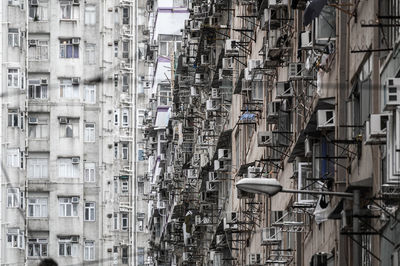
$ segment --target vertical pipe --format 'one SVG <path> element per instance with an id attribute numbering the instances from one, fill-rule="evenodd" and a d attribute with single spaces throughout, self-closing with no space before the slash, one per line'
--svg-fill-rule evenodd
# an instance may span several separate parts
<path id="1" fill-rule="evenodd" d="M 0 162 L 1 166 L 0 173 L 0 265 L 2 265 L 2 259 L 3 239 L 2 240 L 3 233 L 3 216 L 2 216 L 4 208 L 3 207 L 3 203 L 2 199 L 3 195 L 3 159 L 2 160 L 1 158 Z M 2 101 L 3 97 L 0 97 L 0 152 L 0 156 L 3 158 L 2 148 L 3 146 L 3 127 L 4 123 L 2 115 L 3 113 L 3 105 Z M 3 77 L 3 38 L 1 38 L 0 45 L 0 77 Z M 1 2 L 0 5 L 0 36 L 3 36 L 3 6 L 5 2 Z M 0 84 L 0 96 L 3 96 L 3 84 L 6 82 L 2 80 L 2 84 Z"/>
<path id="2" fill-rule="evenodd" d="M 360 214 L 360 191 L 358 190 L 354 190 L 353 195 L 354 193 L 353 200 L 353 232 L 356 233 L 354 236 L 355 241 L 353 241 L 353 264 L 354 266 L 359 265 L 361 265 L 361 248 L 360 244 L 362 243 L 361 239 L 361 235 L 357 234 L 359 232 L 360 228 L 360 223 L 359 218 L 355 217 Z"/>

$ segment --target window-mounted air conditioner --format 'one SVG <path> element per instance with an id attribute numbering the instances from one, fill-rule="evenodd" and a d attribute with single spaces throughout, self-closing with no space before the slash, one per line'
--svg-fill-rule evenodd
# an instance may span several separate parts
<path id="1" fill-rule="evenodd" d="M 238 40 L 234 40 L 228 39 L 230 40 L 226 40 L 225 45 L 225 54 L 230 55 L 235 55 L 239 53 L 239 42 Z"/>
<path id="2" fill-rule="evenodd" d="M 276 98 L 280 99 L 281 98 L 289 98 L 293 96 L 293 89 L 290 82 L 277 82 L 276 85 Z"/>
<path id="3" fill-rule="evenodd" d="M 189 261 L 191 257 L 191 252 L 183 252 L 182 255 L 182 260 L 185 262 Z"/>
<path id="4" fill-rule="evenodd" d="M 267 113 L 266 117 L 267 121 L 271 122 L 272 121 L 276 120 L 278 117 L 280 109 L 281 101 L 271 101 L 273 102 L 269 102 L 267 108 Z"/>
<path id="5" fill-rule="evenodd" d="M 288 0 L 268 0 L 268 8 L 273 8 L 287 6 L 288 4 Z"/>
<path id="6" fill-rule="evenodd" d="M 206 181 L 206 190 L 209 191 L 217 191 L 218 189 L 218 187 L 216 183 L 212 182 Z"/>
<path id="7" fill-rule="evenodd" d="M 209 56 L 207 55 L 201 55 L 201 65 L 208 65 L 210 63 L 209 60 Z"/>
<path id="8" fill-rule="evenodd" d="M 208 174 L 209 178 L 209 182 L 213 183 L 217 182 L 221 182 L 220 181 L 218 178 L 218 174 L 215 172 L 209 172 Z"/>
<path id="9" fill-rule="evenodd" d="M 217 88 L 211 88 L 211 98 L 214 99 L 219 99 L 220 97 L 219 89 Z"/>
<path id="10" fill-rule="evenodd" d="M 80 38 L 72 38 L 72 44 L 76 45 L 80 43 Z"/>
<path id="11" fill-rule="evenodd" d="M 191 91 L 191 95 L 192 97 L 196 97 L 200 95 L 199 94 L 197 88 L 192 86 L 190 89 Z"/>
<path id="12" fill-rule="evenodd" d="M 80 0 L 73 0 L 73 5 L 79 5 L 80 4 Z"/>
<path id="13" fill-rule="evenodd" d="M 261 254 L 259 253 L 252 253 L 250 254 L 249 255 L 249 265 L 262 265 L 261 260 Z"/>
<path id="14" fill-rule="evenodd" d="M 193 12 L 196 16 L 197 15 L 201 13 L 201 6 L 194 6 L 193 8 Z"/>
<path id="15" fill-rule="evenodd" d="M 259 167 L 252 166 L 248 167 L 247 171 L 247 177 L 250 178 L 260 177 L 262 172 L 262 167 Z"/>
<path id="16" fill-rule="evenodd" d="M 71 242 L 74 243 L 78 243 L 79 241 L 79 236 L 72 236 L 71 238 Z"/>
<path id="17" fill-rule="evenodd" d="M 59 117 L 59 123 L 62 124 L 67 124 L 68 122 L 68 118 L 66 117 Z"/>
<path id="18" fill-rule="evenodd" d="M 38 6 L 38 0 L 29 0 L 29 5 L 32 6 Z"/>
<path id="19" fill-rule="evenodd" d="M 327 129 L 334 128 L 335 126 L 335 110 L 318 110 L 317 113 L 317 128 L 320 129 Z"/>
<path id="20" fill-rule="evenodd" d="M 37 44 L 37 40 L 29 40 L 29 46 L 36 46 Z"/>
<path id="21" fill-rule="evenodd" d="M 278 140 L 276 134 L 275 134 L 271 131 L 268 131 L 264 132 L 258 132 L 257 140 L 259 148 L 264 146 L 269 147 L 273 147 L 278 145 Z"/>
<path id="22" fill-rule="evenodd" d="M 214 160 L 214 171 L 227 171 L 229 166 L 228 163 L 228 162 L 220 160 Z"/>
<path id="23" fill-rule="evenodd" d="M 41 79 L 41 84 L 43 85 L 47 85 L 48 84 L 48 80 L 46 79 Z"/>
<path id="24" fill-rule="evenodd" d="M 72 197 L 71 199 L 71 203 L 79 203 L 79 197 Z"/>
<path id="25" fill-rule="evenodd" d="M 197 20 L 192 20 L 190 23 L 190 30 L 192 31 L 196 31 L 200 30 L 201 26 L 201 22 Z"/>
<path id="26" fill-rule="evenodd" d="M 386 81 L 384 89 L 385 97 L 385 105 L 384 109 L 387 110 L 392 110 L 396 108 L 396 107 L 400 105 L 400 78 L 388 78 Z"/>
<path id="27" fill-rule="evenodd" d="M 232 212 L 227 212 L 226 215 L 226 223 L 229 224 L 234 224 L 238 223 L 238 213 L 234 211 L 230 211 Z"/>
<path id="28" fill-rule="evenodd" d="M 262 244 L 265 245 L 271 245 L 278 244 L 281 242 L 282 238 L 281 232 L 281 228 L 277 227 L 266 227 L 268 228 L 263 228 L 262 233 Z"/>
<path id="29" fill-rule="evenodd" d="M 80 160 L 80 158 L 78 157 L 74 157 L 70 160 L 72 160 L 72 164 L 79 164 Z"/>
<path id="30" fill-rule="evenodd" d="M 206 101 L 206 110 L 209 111 L 217 111 L 219 108 L 219 102 L 215 100 L 210 99 Z"/>
<path id="31" fill-rule="evenodd" d="M 28 120 L 28 124 L 38 124 L 38 118 L 36 117 L 29 117 Z"/>
<path id="32" fill-rule="evenodd" d="M 387 124 L 389 120 L 390 114 L 371 114 L 370 116 L 370 120 L 365 122 L 365 144 L 380 144 L 386 142 L 387 128 Z"/>
<path id="33" fill-rule="evenodd" d="M 202 219 L 200 215 L 196 215 L 195 218 L 195 225 L 200 225 L 202 223 Z"/>
<path id="34" fill-rule="evenodd" d="M 227 149 L 218 149 L 218 160 L 231 160 L 231 150 Z"/>
<path id="35" fill-rule="evenodd" d="M 229 58 L 223 58 L 222 61 L 222 69 L 227 70 L 232 70 L 233 68 L 233 66 L 234 62 L 232 57 L 227 57 Z"/>
<path id="36" fill-rule="evenodd" d="M 80 80 L 80 78 L 79 77 L 76 77 L 72 78 L 72 84 L 74 85 L 78 85 Z"/>
<path id="37" fill-rule="evenodd" d="M 314 76 L 313 69 L 312 69 L 309 71 L 305 68 L 304 63 L 300 63 L 294 62 L 296 63 L 289 63 L 288 70 L 288 78 L 289 80 L 310 79 L 314 79 Z"/>
<path id="38" fill-rule="evenodd" d="M 312 49 L 313 47 L 312 31 L 304 31 L 300 33 L 300 49 Z"/>
<path id="39" fill-rule="evenodd" d="M 262 60 L 260 59 L 249 59 L 248 62 L 247 67 L 249 72 L 252 73 L 253 70 L 257 68 L 262 68 Z"/>

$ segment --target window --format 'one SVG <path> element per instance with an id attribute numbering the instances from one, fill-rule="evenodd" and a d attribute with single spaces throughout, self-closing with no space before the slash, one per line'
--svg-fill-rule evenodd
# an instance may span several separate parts
<path id="1" fill-rule="evenodd" d="M 123 25 L 124 24 L 129 24 L 129 7 L 123 7 L 122 12 Z"/>
<path id="2" fill-rule="evenodd" d="M 137 252 L 138 256 L 137 263 L 139 265 L 144 265 L 144 254 L 145 256 L 144 248 L 142 247 L 138 247 Z"/>
<path id="3" fill-rule="evenodd" d="M 95 124 L 93 123 L 86 123 L 85 126 L 85 132 L 84 141 L 87 142 L 95 142 Z"/>
<path id="4" fill-rule="evenodd" d="M 79 6 L 74 6 L 72 2 L 72 0 L 60 0 L 61 18 L 63 20 L 74 20 L 75 18 L 75 14 L 78 15 L 79 13 Z"/>
<path id="5" fill-rule="evenodd" d="M 19 149 L 8 149 L 7 152 L 7 166 L 12 167 L 20 167 L 20 156 Z"/>
<path id="6" fill-rule="evenodd" d="M 89 5 L 85 7 L 85 25 L 95 25 L 96 23 L 96 6 L 92 5 Z"/>
<path id="7" fill-rule="evenodd" d="M 263 99 L 263 81 L 261 80 L 257 80 L 259 81 L 253 81 L 252 84 L 252 89 L 251 96 L 253 100 L 257 100 L 262 101 Z"/>
<path id="8" fill-rule="evenodd" d="M 58 199 L 59 203 L 59 216 L 62 217 L 77 217 L 78 215 L 78 209 L 77 211 L 79 201 L 79 197 L 61 197 Z"/>
<path id="9" fill-rule="evenodd" d="M 62 178 L 78 178 L 79 176 L 79 158 L 77 157 L 73 158 L 62 158 L 58 159 L 58 167 L 59 177 Z"/>
<path id="10" fill-rule="evenodd" d="M 119 230 L 119 213 L 114 213 L 113 216 L 113 229 L 115 230 Z"/>
<path id="11" fill-rule="evenodd" d="M 129 58 L 129 42 L 127 41 L 123 41 L 122 44 L 122 57 L 125 58 Z"/>
<path id="12" fill-rule="evenodd" d="M 18 6 L 20 4 L 20 0 L 8 0 L 8 5 L 14 6 Z"/>
<path id="13" fill-rule="evenodd" d="M 48 172 L 48 158 L 28 158 L 27 161 L 27 177 L 30 179 L 47 178 L 49 177 Z"/>
<path id="14" fill-rule="evenodd" d="M 76 236 L 67 236 L 63 237 L 59 237 L 58 241 L 59 243 L 59 256 L 70 256 L 74 257 L 78 256 L 79 245 L 78 241 L 80 239 Z"/>
<path id="15" fill-rule="evenodd" d="M 60 58 L 79 58 L 79 45 L 80 39 L 78 38 L 75 38 L 71 39 L 61 39 L 60 42 Z"/>
<path id="16" fill-rule="evenodd" d="M 85 241 L 84 246 L 84 260 L 87 261 L 93 261 L 95 258 L 94 241 Z"/>
<path id="17" fill-rule="evenodd" d="M 85 163 L 85 178 L 85 182 L 95 182 L 95 163 Z"/>
<path id="18" fill-rule="evenodd" d="M 37 4 L 30 3 L 29 6 L 29 18 L 33 20 L 34 21 L 47 21 L 48 19 L 48 0 L 38 0 L 37 3 Z"/>
<path id="19" fill-rule="evenodd" d="M 117 110 L 114 110 L 114 125 L 117 126 L 119 125 L 119 109 L 115 109 Z"/>
<path id="20" fill-rule="evenodd" d="M 118 177 L 114 177 L 114 193 L 117 194 L 119 193 L 119 182 Z"/>
<path id="21" fill-rule="evenodd" d="M 48 139 L 49 135 L 49 131 L 48 116 L 47 118 L 42 116 L 29 116 L 28 121 L 28 134 L 29 138 L 34 139 Z"/>
<path id="22" fill-rule="evenodd" d="M 17 228 L 9 228 L 7 232 L 7 241 L 8 247 L 15 248 L 23 249 L 25 247 L 24 240 L 24 231 Z"/>
<path id="23" fill-rule="evenodd" d="M 19 121 L 18 110 L 14 109 L 9 109 L 8 112 L 8 126 L 11 127 L 18 127 L 19 125 Z"/>
<path id="24" fill-rule="evenodd" d="M 159 44 L 159 55 L 162 56 L 168 56 L 168 42 L 164 41 L 160 41 Z"/>
<path id="25" fill-rule="evenodd" d="M 60 79 L 60 98 L 71 99 L 79 99 L 79 79 L 77 78 L 68 78 L 66 79 Z"/>
<path id="26" fill-rule="evenodd" d="M 49 41 L 47 40 L 29 40 L 28 43 L 28 52 L 29 60 L 34 61 L 45 61 L 49 59 Z"/>
<path id="27" fill-rule="evenodd" d="M 19 38 L 20 38 L 19 34 L 19 30 L 16 28 L 9 28 L 8 31 L 8 45 L 12 47 L 18 47 L 19 45 Z"/>
<path id="28" fill-rule="evenodd" d="M 114 74 L 114 86 L 117 90 L 118 88 L 118 74 Z"/>
<path id="29" fill-rule="evenodd" d="M 19 68 L 9 68 L 8 71 L 8 88 L 19 88 L 20 86 L 20 73 Z"/>
<path id="30" fill-rule="evenodd" d="M 129 149 L 128 144 L 122 144 L 122 159 L 124 160 L 128 160 L 129 153 Z"/>
<path id="31" fill-rule="evenodd" d="M 138 127 L 142 127 L 143 125 L 145 114 L 145 110 L 141 109 L 139 109 L 137 115 L 138 116 L 137 119 L 137 125 Z"/>
<path id="32" fill-rule="evenodd" d="M 127 246 L 123 246 L 122 249 L 122 257 L 121 255 L 122 264 L 128 264 L 128 248 Z"/>
<path id="33" fill-rule="evenodd" d="M 144 161 L 145 160 L 144 153 L 145 155 L 144 150 L 140 149 L 139 149 L 138 152 L 138 161 Z"/>
<path id="34" fill-rule="evenodd" d="M 143 231 L 143 223 L 144 223 L 143 219 L 138 219 L 137 226 L 138 224 L 138 229 L 137 230 L 141 232 Z"/>
<path id="35" fill-rule="evenodd" d="M 47 99 L 48 95 L 48 86 L 47 79 L 40 79 L 42 80 L 36 79 L 38 80 L 29 80 L 28 83 L 28 89 L 29 99 Z"/>
<path id="36" fill-rule="evenodd" d="M 128 180 L 125 180 L 121 181 L 121 192 L 124 193 L 128 193 L 129 191 L 129 182 Z"/>
<path id="37" fill-rule="evenodd" d="M 42 198 L 38 197 L 36 198 L 28 198 L 28 203 L 27 201 L 28 209 L 28 217 L 47 217 L 48 215 L 48 199 L 46 198 Z"/>
<path id="38" fill-rule="evenodd" d="M 123 74 L 122 77 L 122 91 L 124 92 L 128 92 L 129 90 L 129 74 Z"/>
<path id="39" fill-rule="evenodd" d="M 114 143 L 114 159 L 118 159 L 118 151 L 119 147 L 118 143 Z"/>
<path id="40" fill-rule="evenodd" d="M 65 118 L 60 118 L 60 137 L 69 138 L 77 137 L 79 136 L 78 132 L 79 126 L 79 119 L 66 118 L 64 117 Z"/>
<path id="41" fill-rule="evenodd" d="M 96 63 L 96 45 L 94 44 L 87 43 L 85 47 L 85 63 L 89 65 L 97 64 Z"/>
<path id="42" fill-rule="evenodd" d="M 123 109 L 122 112 L 122 127 L 128 127 L 129 125 L 129 110 L 127 109 Z"/>
<path id="43" fill-rule="evenodd" d="M 96 102 L 96 86 L 94 85 L 85 85 L 85 97 L 84 99 L 85 103 L 90 104 L 95 104 Z"/>
<path id="44" fill-rule="evenodd" d="M 121 230 L 128 230 L 129 224 L 129 217 L 128 215 L 130 214 L 126 213 L 121 213 Z"/>
<path id="45" fill-rule="evenodd" d="M 46 238 L 29 238 L 28 241 L 28 257 L 47 257 L 48 255 L 48 239 Z"/>
<path id="46" fill-rule="evenodd" d="M 20 202 L 21 198 L 20 198 L 21 196 L 19 188 L 8 188 L 7 191 L 7 207 L 10 208 L 19 208 L 20 206 Z"/>
<path id="47" fill-rule="evenodd" d="M 93 202 L 86 202 L 85 205 L 85 210 L 84 217 L 85 221 L 95 221 L 95 203 Z"/>
<path id="48" fill-rule="evenodd" d="M 319 14 L 321 15 L 315 19 L 315 39 L 317 43 L 318 44 L 322 44 L 327 43 L 328 40 L 332 40 L 336 39 L 336 10 L 334 7 L 326 5 L 322 10 L 323 11 Z"/>

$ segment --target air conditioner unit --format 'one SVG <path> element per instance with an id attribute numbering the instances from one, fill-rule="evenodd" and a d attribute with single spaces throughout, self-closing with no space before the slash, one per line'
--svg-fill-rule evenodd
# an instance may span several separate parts
<path id="1" fill-rule="evenodd" d="M 79 5 L 80 4 L 80 0 L 73 0 L 73 5 Z"/>
<path id="2" fill-rule="evenodd" d="M 385 105 L 384 109 L 387 110 L 392 110 L 396 108 L 396 107 L 400 105 L 400 78 L 388 78 L 386 81 L 384 89 L 385 97 Z"/>
<path id="3" fill-rule="evenodd" d="M 206 190 L 209 191 L 218 191 L 218 186 L 215 184 L 217 183 L 206 181 Z"/>
<path id="4" fill-rule="evenodd" d="M 276 85 L 276 98 L 280 99 L 285 98 L 289 98 L 293 96 L 293 89 L 290 82 L 277 82 Z"/>
<path id="5" fill-rule="evenodd" d="M 231 212 L 227 212 L 226 215 L 226 223 L 229 224 L 237 224 L 238 222 L 238 213 L 233 211 Z"/>
<path id="6" fill-rule="evenodd" d="M 269 102 L 267 108 L 267 113 L 266 118 L 268 122 L 275 121 L 278 117 L 280 109 L 281 101 L 271 101 L 273 102 Z"/>
<path id="7" fill-rule="evenodd" d="M 253 70 L 257 68 L 260 68 L 262 65 L 262 60 L 260 59 L 249 59 L 248 62 L 247 67 L 249 72 L 252 73 Z"/>
<path id="8" fill-rule="evenodd" d="M 387 123 L 389 119 L 390 114 L 371 114 L 370 117 L 370 136 L 373 137 L 385 137 L 387 133 Z"/>
<path id="9" fill-rule="evenodd" d="M 183 252 L 182 255 L 182 260 L 185 262 L 189 261 L 191 257 L 191 253 L 189 252 Z"/>
<path id="10" fill-rule="evenodd" d="M 62 124 L 67 124 L 68 122 L 68 118 L 66 117 L 59 117 L 59 123 Z"/>
<path id="11" fill-rule="evenodd" d="M 78 243 L 79 241 L 79 236 L 72 236 L 71 238 L 71 242 L 74 243 Z"/>
<path id="12" fill-rule="evenodd" d="M 215 172 L 209 172 L 208 174 L 209 178 L 209 182 L 213 183 L 217 182 L 221 182 L 220 181 L 218 178 L 218 174 Z"/>
<path id="13" fill-rule="evenodd" d="M 248 167 L 247 172 L 248 170 L 247 175 L 247 177 L 250 178 L 260 177 L 263 169 L 262 167 L 249 166 L 251 167 Z"/>
<path id="14" fill-rule="evenodd" d="M 29 40 L 29 46 L 36 46 L 37 44 L 37 40 Z"/>
<path id="15" fill-rule="evenodd" d="M 74 85 L 78 85 L 80 80 L 80 78 L 79 77 L 76 77 L 72 78 L 72 84 Z"/>
<path id="16" fill-rule="evenodd" d="M 244 80 L 247 81 L 251 81 L 252 79 L 252 75 L 248 68 L 246 68 L 242 71 L 244 71 Z"/>
<path id="17" fill-rule="evenodd" d="M 28 120 L 28 124 L 38 124 L 38 118 L 36 117 L 29 117 Z"/>
<path id="18" fill-rule="evenodd" d="M 48 84 L 48 80 L 46 79 L 41 79 L 41 84 L 43 85 L 47 85 Z"/>
<path id="19" fill-rule="evenodd" d="M 328 257 L 327 253 L 316 253 L 318 254 L 314 254 L 311 259 L 310 266 L 327 266 L 328 264 Z M 394 263 L 393 265 L 395 265 Z"/>
<path id="20" fill-rule="evenodd" d="M 228 163 L 226 161 L 214 160 L 214 171 L 227 171 L 229 166 L 228 167 Z"/>
<path id="21" fill-rule="evenodd" d="M 313 48 L 312 31 L 305 31 L 300 33 L 300 48 L 303 49 L 311 49 Z"/>
<path id="22" fill-rule="evenodd" d="M 226 40 L 225 45 L 225 54 L 228 55 L 235 55 L 239 53 L 239 40 L 234 40 L 228 39 L 230 40 Z"/>
<path id="23" fill-rule="evenodd" d="M 313 171 L 312 167 L 312 163 L 306 162 L 299 162 L 298 165 L 298 178 L 297 180 L 298 190 L 317 190 L 321 187 L 319 182 L 314 180 L 313 179 L 312 171 Z M 297 195 L 298 199 L 297 203 L 300 204 L 313 204 L 317 201 L 316 198 L 309 194 L 299 194 Z"/>
<path id="24" fill-rule="evenodd" d="M 196 215 L 195 218 L 195 225 L 200 225 L 202 223 L 202 219 L 200 215 Z"/>
<path id="25" fill-rule="evenodd" d="M 79 164 L 80 160 L 80 158 L 78 157 L 74 157 L 70 160 L 72 160 L 72 164 Z"/>
<path id="26" fill-rule="evenodd" d="M 71 203 L 79 203 L 79 197 L 72 197 L 71 199 Z"/>
<path id="27" fill-rule="evenodd" d="M 32 6 L 38 6 L 38 0 L 29 0 L 29 5 Z"/>
<path id="28" fill-rule="evenodd" d="M 190 23 L 190 30 L 192 31 L 196 31 L 200 30 L 201 26 L 201 22 L 197 20 L 192 20 Z"/>
<path id="29" fill-rule="evenodd" d="M 261 260 L 261 254 L 257 253 L 252 253 L 250 254 L 249 255 L 249 265 L 262 265 Z"/>
<path id="30" fill-rule="evenodd" d="M 166 208 L 166 204 L 165 201 L 157 201 L 157 209 L 165 209 Z"/>
<path id="31" fill-rule="evenodd" d="M 288 79 L 290 80 L 309 79 L 314 79 L 314 74 L 312 69 L 309 71 L 305 69 L 304 63 L 300 63 L 294 62 L 296 63 L 289 63 L 288 70 Z"/>
<path id="32" fill-rule="evenodd" d="M 280 7 L 287 6 L 288 4 L 288 0 L 268 0 L 268 8 Z"/>
<path id="33" fill-rule="evenodd" d="M 209 62 L 209 58 L 208 55 L 201 55 L 201 65 L 207 65 L 211 62 Z"/>
<path id="34" fill-rule="evenodd" d="M 273 147 L 278 145 L 278 139 L 276 135 L 271 131 L 267 131 L 265 132 L 258 132 L 258 139 L 257 137 L 258 146 L 261 147 L 265 146 L 268 147 Z"/>
<path id="35" fill-rule="evenodd" d="M 196 15 L 201 13 L 201 6 L 194 6 L 193 9 L 193 13 Z"/>
<path id="36" fill-rule="evenodd" d="M 80 42 L 80 38 L 72 38 L 72 44 L 79 44 Z"/>
<path id="37" fill-rule="evenodd" d="M 277 227 L 268 227 L 262 229 L 262 245 L 273 245 L 278 244 L 282 241 L 281 228 Z"/>
<path id="38" fill-rule="evenodd" d="M 209 111 L 217 111 L 219 108 L 219 102 L 215 100 L 210 99 L 206 101 L 206 110 Z"/>
<path id="39" fill-rule="evenodd" d="M 218 160 L 231 160 L 231 150 L 227 149 L 218 149 Z"/>
<path id="40" fill-rule="evenodd" d="M 334 128 L 335 126 L 335 110 L 318 110 L 317 113 L 317 128 L 320 129 L 325 129 Z"/>
<path id="41" fill-rule="evenodd" d="M 195 76 L 195 84 L 200 84 L 206 82 L 207 78 L 206 80 L 206 75 L 203 73 L 196 73 Z"/>
<path id="42" fill-rule="evenodd" d="M 217 88 L 211 88 L 211 99 L 219 99 L 220 97 L 219 89 Z"/>
<path id="43" fill-rule="evenodd" d="M 229 58 L 223 58 L 222 61 L 222 69 L 225 70 L 232 70 L 233 68 L 234 63 L 234 59 L 231 57 L 227 57 Z"/>

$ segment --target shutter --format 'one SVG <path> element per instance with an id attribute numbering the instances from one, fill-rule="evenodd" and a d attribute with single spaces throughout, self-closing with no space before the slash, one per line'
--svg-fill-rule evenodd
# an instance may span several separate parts
<path id="1" fill-rule="evenodd" d="M 368 120 L 369 116 L 371 112 L 371 79 L 369 76 L 369 78 L 365 80 L 360 83 L 360 90 L 361 102 L 360 111 L 361 109 L 360 115 L 361 121 L 361 125 L 364 125 L 365 121 Z"/>

